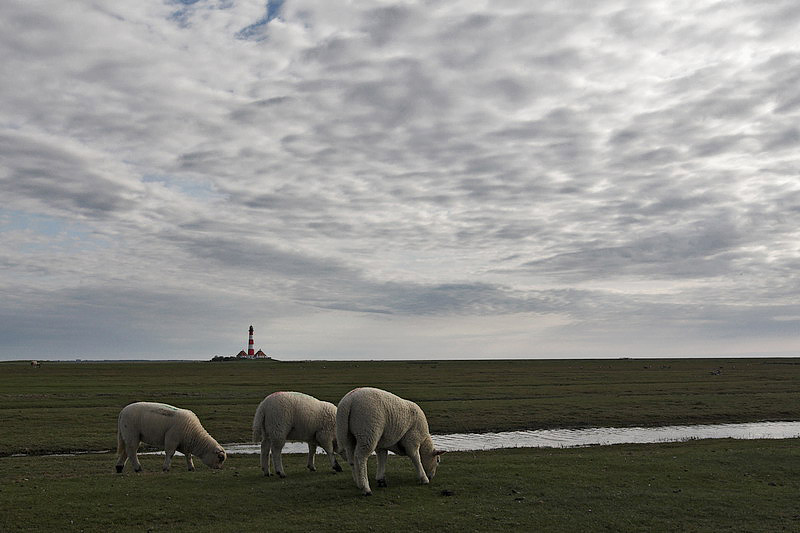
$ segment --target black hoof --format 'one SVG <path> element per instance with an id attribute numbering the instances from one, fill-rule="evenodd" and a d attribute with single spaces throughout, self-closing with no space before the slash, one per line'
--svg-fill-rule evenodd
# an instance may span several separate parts
<path id="1" fill-rule="evenodd" d="M 337 472 L 342 472 L 343 470 L 341 466 L 337 463 L 333 465 L 333 470 Z"/>
<path id="2" fill-rule="evenodd" d="M 307 467 L 310 471 L 315 472 L 316 470 L 315 466 L 308 466 L 307 464 Z"/>
<path id="3" fill-rule="evenodd" d="M 135 468 L 134 471 L 138 473 L 138 472 L 142 472 L 142 468 L 140 466 L 139 468 Z"/>
<path id="4" fill-rule="evenodd" d="M 283 479 L 284 478 L 286 478 L 286 474 L 282 473 L 281 474 L 279 471 L 278 476 Z"/>
<path id="5" fill-rule="evenodd" d="M 380 487 L 388 487 L 386 480 L 385 479 L 378 479 L 377 482 L 377 486 Z"/>
<path id="6" fill-rule="evenodd" d="M 366 497 L 371 496 L 372 496 L 372 492 L 365 492 L 363 495 Z"/>
<path id="7" fill-rule="evenodd" d="M 116 465 L 116 472 L 118 473 L 122 473 L 123 471 L 123 465 Z"/>

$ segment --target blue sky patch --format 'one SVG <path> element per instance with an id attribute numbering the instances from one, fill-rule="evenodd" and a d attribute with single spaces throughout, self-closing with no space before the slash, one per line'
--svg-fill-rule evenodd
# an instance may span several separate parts
<path id="1" fill-rule="evenodd" d="M 241 39 L 258 39 L 263 28 L 270 22 L 275 19 L 280 17 L 280 12 L 286 0 L 268 0 L 266 8 L 266 14 L 256 22 L 244 28 L 237 33 L 237 37 Z"/>
<path id="2" fill-rule="evenodd" d="M 56 217 L 0 208 L 0 233 L 29 231 L 45 238 L 39 242 L 26 244 L 21 247 L 20 252 L 34 252 L 48 250 L 75 251 L 77 249 L 84 250 L 88 248 L 105 247 L 109 244 L 98 238 L 88 226 Z"/>
<path id="3" fill-rule="evenodd" d="M 209 199 L 217 197 L 219 195 L 210 182 L 202 182 L 194 180 L 180 179 L 165 175 L 155 174 L 148 174 L 143 176 L 142 181 L 146 183 L 162 183 L 166 188 L 179 191 L 184 194 L 196 199 Z"/>

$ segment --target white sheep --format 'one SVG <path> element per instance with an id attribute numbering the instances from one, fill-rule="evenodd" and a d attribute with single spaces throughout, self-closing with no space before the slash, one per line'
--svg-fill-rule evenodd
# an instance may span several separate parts
<path id="1" fill-rule="evenodd" d="M 335 433 L 336 406 L 329 402 L 325 402 L 303 393 L 281 391 L 270 394 L 258 405 L 253 422 L 253 440 L 261 443 L 261 466 L 265 476 L 270 476 L 270 459 L 277 474 L 282 478 L 286 477 L 282 462 L 281 451 L 286 441 L 308 442 L 308 455 L 307 466 L 311 471 L 315 471 L 314 459 L 318 445 L 324 449 L 331 463 L 332 468 L 337 472 L 342 470 L 335 457 L 336 446 Z"/>
<path id="2" fill-rule="evenodd" d="M 121 473 L 128 458 L 136 472 L 142 471 L 142 467 L 138 460 L 137 451 L 141 441 L 156 446 L 164 447 L 166 456 L 163 469 L 168 472 L 173 455 L 177 451 L 184 453 L 189 471 L 195 470 L 191 454 L 197 455 L 208 467 L 219 469 L 227 457 L 223 447 L 204 429 L 197 416 L 190 410 L 177 408 L 167 404 L 147 402 L 134 402 L 121 409 L 118 419 L 118 443 L 117 452 L 119 456 L 115 471 Z"/>
<path id="3" fill-rule="evenodd" d="M 366 497 L 371 495 L 367 471 L 367 459 L 374 450 L 377 455 L 377 467 L 376 480 L 379 487 L 386 487 L 385 471 L 389 451 L 408 456 L 416 469 L 420 483 L 426 484 L 434 477 L 442 452 L 434 448 L 425 414 L 417 404 L 381 389 L 365 387 L 355 389 L 346 394 L 338 404 L 336 422 L 337 440 L 353 470 L 354 481 Z"/>

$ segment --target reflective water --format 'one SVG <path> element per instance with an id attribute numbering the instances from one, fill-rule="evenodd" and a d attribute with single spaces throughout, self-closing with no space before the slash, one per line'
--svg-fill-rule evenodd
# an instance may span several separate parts
<path id="1" fill-rule="evenodd" d="M 530 447 L 556 448 L 633 443 L 648 443 L 677 442 L 696 439 L 732 438 L 737 439 L 776 439 L 800 437 L 800 422 L 762 422 L 756 423 L 654 427 L 568 429 L 519 431 L 493 433 L 432 435 L 437 448 L 449 451 L 472 451 L 505 448 Z M 228 453 L 245 453 L 256 454 L 260 453 L 260 444 L 234 443 L 223 445 Z M 303 443 L 288 443 L 284 446 L 283 453 L 307 453 L 307 445 Z"/>

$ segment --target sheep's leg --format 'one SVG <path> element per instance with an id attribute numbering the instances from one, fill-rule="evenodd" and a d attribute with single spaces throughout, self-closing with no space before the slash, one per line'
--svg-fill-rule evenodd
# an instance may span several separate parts
<path id="1" fill-rule="evenodd" d="M 336 458 L 334 447 L 332 443 L 330 443 L 327 448 L 324 445 L 323 447 L 328 457 L 332 468 L 335 472 L 339 472 L 343 471 Z"/>
<path id="2" fill-rule="evenodd" d="M 385 476 L 385 472 L 388 458 L 388 450 L 380 448 L 376 450 L 377 460 L 377 466 L 376 479 L 378 487 L 387 487 Z"/>
<path id="3" fill-rule="evenodd" d="M 119 448 L 119 453 L 118 460 L 116 464 L 116 473 L 122 473 L 125 464 L 127 460 L 128 456 L 124 442 Z"/>
<path id="4" fill-rule="evenodd" d="M 165 447 L 165 460 L 162 469 L 165 472 L 169 472 L 172 458 L 176 450 L 173 445 L 167 444 Z"/>
<path id="5" fill-rule="evenodd" d="M 356 453 L 356 448 L 355 443 L 352 449 L 348 450 L 348 462 L 351 468 L 351 472 L 355 483 L 360 489 L 360 484 L 358 474 L 356 468 L 356 459 L 355 461 Z"/>
<path id="6" fill-rule="evenodd" d="M 162 468 L 164 472 L 168 472 L 170 469 L 172 459 L 176 451 L 180 446 L 180 438 L 176 429 L 174 428 L 168 430 L 164 437 L 165 455 L 165 461 Z"/>
<path id="7" fill-rule="evenodd" d="M 270 441 L 266 438 L 264 438 L 261 443 L 261 452 L 260 456 L 261 462 L 261 467 L 263 472 L 265 476 L 271 476 L 270 467 Z"/>
<path id="8" fill-rule="evenodd" d="M 307 468 L 311 471 L 316 471 L 315 462 L 315 456 L 317 447 L 316 443 L 312 442 L 308 442 Z"/>
<path id="9" fill-rule="evenodd" d="M 349 438 L 343 447 L 346 460 L 351 467 L 355 466 L 354 465 L 355 441 L 351 438 L 352 435 L 348 435 Z"/>
<path id="10" fill-rule="evenodd" d="M 185 455 L 187 467 L 189 471 L 195 471 L 195 469 L 191 453 L 186 452 Z"/>
<path id="11" fill-rule="evenodd" d="M 419 482 L 422 484 L 428 484 L 429 480 L 424 470 L 419 453 L 419 448 L 414 448 L 407 453 L 417 471 L 418 475 Z"/>
<path id="12" fill-rule="evenodd" d="M 286 477 L 283 466 L 282 461 L 282 449 L 284 444 L 284 440 L 271 440 L 271 450 L 272 462 L 279 477 L 284 478 Z"/>
<path id="13" fill-rule="evenodd" d="M 360 488 L 365 496 L 369 496 L 372 494 L 368 479 L 368 474 L 367 463 L 369 456 L 373 450 L 366 446 L 359 444 L 355 447 L 354 456 L 354 477 L 357 487 Z"/>
<path id="14" fill-rule="evenodd" d="M 355 465 L 355 460 L 353 459 L 350 463 L 351 468 L 351 472 L 353 479 L 357 486 L 359 485 L 359 479 Z M 353 457 L 355 456 L 350 456 Z"/>
<path id="15" fill-rule="evenodd" d="M 125 444 L 125 452 L 130 460 L 135 472 L 142 472 L 142 467 L 138 459 L 137 453 L 139 445 L 138 442 L 134 444 L 131 442 Z"/>

